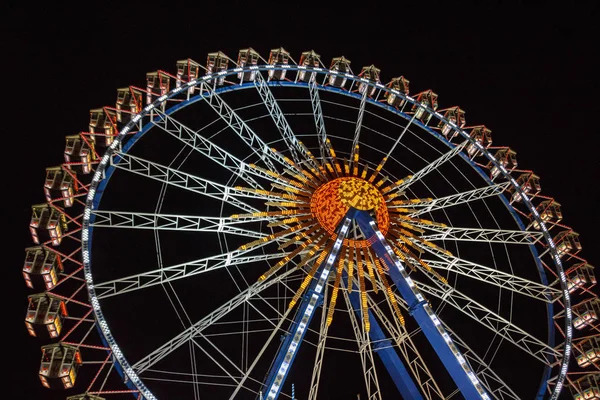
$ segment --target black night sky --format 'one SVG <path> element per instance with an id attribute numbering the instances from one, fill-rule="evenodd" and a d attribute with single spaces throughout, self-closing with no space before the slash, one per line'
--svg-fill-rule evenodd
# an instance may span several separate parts
<path id="1" fill-rule="evenodd" d="M 600 38 L 598 2 L 586 1 L 539 4 L 493 1 L 482 7 L 479 2 L 462 2 L 440 8 L 433 2 L 412 2 L 388 7 L 382 2 L 343 3 L 296 2 L 284 7 L 282 2 L 212 2 L 173 2 L 157 5 L 151 2 L 114 6 L 112 2 L 84 2 L 74 7 L 57 2 L 32 3 L 10 2 L 0 8 L 2 63 L 4 157 L 3 213 L 6 223 L 3 236 L 5 301 L 8 315 L 3 324 L 5 376 L 2 399 L 61 399 L 64 394 L 44 389 L 37 378 L 41 340 L 28 337 L 23 322 L 28 291 L 21 276 L 24 248 L 32 245 L 28 229 L 32 205 L 43 202 L 44 168 L 60 163 L 66 136 L 86 130 L 90 109 L 114 103 L 117 89 L 135 83 L 141 86 L 146 72 L 159 69 L 174 70 L 175 61 L 189 57 L 203 63 L 207 53 L 220 50 L 235 59 L 238 49 L 252 47 L 265 57 L 271 48 L 283 46 L 297 59 L 302 51 L 314 49 L 327 65 L 332 57 L 343 55 L 355 62 L 352 67 L 373 64 L 382 70 L 382 82 L 400 74 L 410 79 L 413 92 L 430 88 L 439 94 L 440 107 L 459 105 L 466 110 L 469 124 L 484 124 L 493 131 L 494 143 L 509 146 L 516 151 L 520 166 L 532 170 L 541 177 L 542 194 L 555 198 L 562 206 L 563 222 L 581 235 L 582 255 L 591 265 L 600 266 L 597 250 L 600 197 L 598 152 L 600 141 L 597 103 Z"/>

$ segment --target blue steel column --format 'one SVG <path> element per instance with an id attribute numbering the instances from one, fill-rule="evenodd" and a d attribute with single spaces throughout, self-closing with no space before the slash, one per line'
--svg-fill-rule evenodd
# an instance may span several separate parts
<path id="1" fill-rule="evenodd" d="M 375 343 L 373 350 L 377 353 L 391 377 L 404 400 L 422 400 L 423 398 L 410 375 L 391 343 L 386 337 L 376 319 L 369 309 L 369 319 L 371 327 L 369 334 L 371 341 Z M 350 302 L 359 319 L 362 319 L 361 304 L 358 289 L 355 285 L 356 290 L 349 293 Z M 347 274 L 344 270 L 343 277 L 347 282 Z"/>
<path id="2" fill-rule="evenodd" d="M 355 209 L 350 209 L 338 227 L 337 232 L 337 237 L 323 267 L 321 267 L 315 275 L 319 279 L 313 279 L 306 294 L 304 295 L 291 327 L 290 332 L 282 344 L 280 348 L 266 380 L 266 400 L 273 400 L 277 398 L 288 374 L 290 368 L 292 364 L 314 314 L 314 310 L 322 303 L 323 299 L 322 291 L 326 283 L 333 265 L 336 259 L 355 212 Z"/>
<path id="3" fill-rule="evenodd" d="M 401 295 L 408 304 L 409 308 L 409 314 L 414 317 L 460 391 L 467 400 L 476 399 L 490 399 L 483 386 L 466 360 L 460 353 L 443 327 L 440 320 L 431 309 L 427 301 L 416 287 L 413 282 L 407 275 L 402 265 L 393 252 L 383 235 L 377 228 L 375 222 L 368 212 L 357 210 L 354 216 L 363 234 L 371 244 L 372 248 L 389 269 L 389 274 Z"/>

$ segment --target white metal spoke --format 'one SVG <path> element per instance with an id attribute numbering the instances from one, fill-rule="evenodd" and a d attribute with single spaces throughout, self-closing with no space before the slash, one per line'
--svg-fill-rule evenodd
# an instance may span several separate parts
<path id="1" fill-rule="evenodd" d="M 173 338 L 137 362 L 133 367 L 135 371 L 139 374 L 170 354 L 182 345 L 201 334 L 205 329 L 225 316 L 230 312 L 271 286 L 280 282 L 295 272 L 295 268 L 279 275 L 266 280 L 256 282 L 215 310 L 195 323 Z"/>
<path id="2" fill-rule="evenodd" d="M 272 151 L 270 147 L 256 134 L 214 90 L 209 84 L 202 82 L 200 85 L 201 91 L 205 91 L 209 94 L 202 97 L 206 102 L 220 117 L 246 144 L 264 163 L 270 171 L 277 172 L 274 162 L 283 167 L 289 167 L 289 164 L 284 161 L 282 157 Z"/>
<path id="3" fill-rule="evenodd" d="M 118 159 L 117 163 L 113 157 L 113 163 L 114 167 L 161 182 L 184 189 L 229 203 L 244 211 L 251 212 L 258 212 L 258 209 L 249 205 L 234 196 L 253 198 L 264 200 L 269 199 L 278 200 L 278 197 L 262 195 L 239 190 L 193 175 L 185 173 L 175 169 L 124 153 L 117 153 Z"/>
<path id="4" fill-rule="evenodd" d="M 231 266 L 237 266 L 276 259 L 284 257 L 290 253 L 286 252 L 254 255 L 246 255 L 260 246 L 258 246 L 252 249 L 243 251 L 235 250 L 231 252 L 165 267 L 134 275 L 100 283 L 95 284 L 95 288 L 98 298 L 104 298 L 122 294 L 181 279 Z"/>
<path id="5" fill-rule="evenodd" d="M 449 304 L 455 308 L 511 343 L 542 362 L 547 365 L 552 365 L 555 361 L 561 357 L 561 353 L 542 341 L 486 307 L 480 304 L 468 296 L 449 286 L 438 287 L 434 287 L 421 282 L 417 282 L 418 288 L 425 293 L 439 299 L 445 304 Z"/>
<path id="6" fill-rule="evenodd" d="M 495 184 L 481 188 L 474 189 L 469 191 L 463 192 L 448 196 L 412 204 L 407 204 L 397 207 L 415 208 L 415 211 L 408 215 L 411 217 L 415 217 L 432 211 L 483 199 L 488 197 L 495 196 L 505 191 L 510 186 L 510 182 L 506 182 L 499 184 Z"/>
<path id="7" fill-rule="evenodd" d="M 508 273 L 460 258 L 448 255 L 430 247 L 422 245 L 417 242 L 416 245 L 427 252 L 434 254 L 439 259 L 422 259 L 431 267 L 458 274 L 505 289 L 546 302 L 551 302 L 555 300 L 561 292 L 559 289 L 555 288 Z"/>
<path id="8" fill-rule="evenodd" d="M 360 134 L 362 127 L 362 122 L 366 105 L 366 101 L 368 90 L 366 87 L 362 95 L 361 101 L 357 118 L 357 121 L 355 125 L 355 129 L 352 146 L 351 150 L 349 163 L 353 166 L 355 151 L 356 153 L 356 147 L 360 141 Z"/>
<path id="9" fill-rule="evenodd" d="M 242 388 L 242 386 L 251 373 L 258 362 L 277 333 L 279 333 L 283 323 L 287 320 L 292 308 L 287 308 L 286 312 L 282 315 L 277 324 L 271 332 L 270 336 L 265 342 L 263 346 L 257 355 L 252 363 L 242 377 L 238 383 L 235 390 L 230 396 L 230 400 L 233 400 L 237 394 Z"/>
<path id="10" fill-rule="evenodd" d="M 299 145 L 298 141 L 289 124 L 278 104 L 268 84 L 265 80 L 260 72 L 257 72 L 254 84 L 261 98 L 277 128 L 281 134 L 290 152 L 291 158 L 296 164 L 301 165 L 304 161 L 309 162 L 314 168 L 318 167 L 310 162 L 310 158 L 303 147 Z"/>
<path id="11" fill-rule="evenodd" d="M 535 231 L 510 230 L 494 229 L 471 228 L 451 227 L 444 227 L 415 221 L 410 224 L 416 227 L 423 228 L 436 232 L 423 235 L 419 238 L 429 241 L 443 240 L 466 241 L 496 243 L 519 244 L 530 245 L 543 238 L 543 233 Z"/>
<path id="12" fill-rule="evenodd" d="M 413 122 L 417 114 L 415 113 L 404 128 L 388 152 L 385 158 L 389 159 L 394 150 L 400 142 L 402 138 L 408 130 L 411 125 Z"/>
<path id="13" fill-rule="evenodd" d="M 164 131 L 223 167 L 229 171 L 234 175 L 238 176 L 246 182 L 250 187 L 259 189 L 263 187 L 249 174 L 259 175 L 271 180 L 273 178 L 256 170 L 252 170 L 246 163 L 231 154 L 210 141 L 210 140 L 199 134 L 183 124 L 173 117 L 158 110 L 153 111 L 159 116 L 153 119 L 152 123 Z"/>
<path id="14" fill-rule="evenodd" d="M 157 381 L 175 383 L 182 384 L 180 383 L 188 384 L 212 386 L 232 386 L 232 384 L 224 382 L 215 381 L 215 379 L 221 380 L 231 378 L 220 375 L 212 374 L 188 373 L 154 369 L 147 369 L 143 375 L 143 381 Z M 198 398 L 198 394 L 196 393 L 194 398 Z M 170 378 L 166 376 L 171 376 Z"/>
<path id="15" fill-rule="evenodd" d="M 382 395 L 378 381 L 374 358 L 369 335 L 364 329 L 364 325 L 357 318 L 348 294 L 346 287 L 343 282 L 340 282 L 341 287 L 340 289 L 343 294 L 349 317 L 350 318 L 358 347 L 358 351 L 360 355 L 365 381 L 367 396 L 369 400 L 375 399 L 382 400 Z"/>
<path id="16" fill-rule="evenodd" d="M 223 365 L 214 358 L 208 351 L 207 346 L 202 346 L 198 344 L 194 337 L 190 341 L 198 348 L 217 366 L 226 374 L 228 378 L 234 382 L 233 384 L 239 384 L 239 376 L 235 376 Z M 203 339 L 214 348 L 231 364 L 236 367 L 237 371 L 240 375 L 242 371 L 233 363 L 205 336 L 201 332 L 196 336 Z"/>
<path id="17" fill-rule="evenodd" d="M 419 181 L 428 174 L 433 171 L 459 153 L 460 153 L 469 142 L 470 141 L 464 141 L 453 148 L 417 172 L 413 173 L 411 177 L 407 179 L 394 190 L 399 192 L 403 191 L 410 187 L 413 183 Z"/>
<path id="18" fill-rule="evenodd" d="M 318 87 L 315 80 L 310 80 L 308 84 L 314 118 L 318 140 L 321 158 L 325 163 L 329 159 L 330 149 L 327 139 L 326 129 L 322 110 Z"/>
<path id="19" fill-rule="evenodd" d="M 240 235 L 247 237 L 260 238 L 267 236 L 266 233 L 245 229 L 239 227 L 240 220 L 231 218 L 196 216 L 165 214 L 143 213 L 138 213 L 119 211 L 110 211 L 96 210 L 91 213 L 96 216 L 92 227 L 163 230 L 191 231 L 200 232 L 219 232 L 227 234 Z"/>

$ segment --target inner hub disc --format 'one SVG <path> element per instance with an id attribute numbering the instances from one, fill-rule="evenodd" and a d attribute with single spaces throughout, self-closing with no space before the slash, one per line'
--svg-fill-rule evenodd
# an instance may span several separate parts
<path id="1" fill-rule="evenodd" d="M 316 217 L 320 224 L 329 234 L 333 236 L 339 223 L 351 207 L 361 210 L 369 211 L 370 210 L 374 211 L 379 230 L 385 235 L 387 233 L 389 225 L 389 216 L 384 197 L 378 189 L 371 183 L 361 178 L 355 177 L 341 177 L 325 183 L 317 188 L 312 196 L 310 206 L 312 215 Z M 352 244 L 358 247 L 368 247 L 368 242 L 365 240 L 356 240 L 349 239 L 344 241 L 344 244 L 348 245 Z"/>

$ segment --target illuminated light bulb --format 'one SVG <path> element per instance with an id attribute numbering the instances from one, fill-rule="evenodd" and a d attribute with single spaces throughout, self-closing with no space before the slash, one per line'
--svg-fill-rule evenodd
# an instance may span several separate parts
<path id="1" fill-rule="evenodd" d="M 328 311 L 326 321 L 327 326 L 330 326 L 333 319 L 333 315 L 335 310 L 335 306 L 337 299 L 340 286 L 343 267 L 344 262 L 343 258 L 340 258 L 337 269 L 336 274 L 335 282 L 334 283 L 332 292 Z"/>

